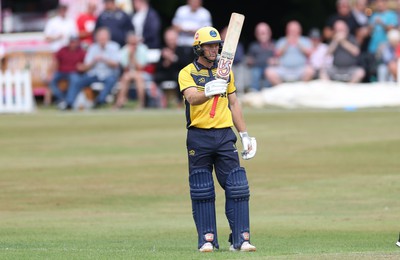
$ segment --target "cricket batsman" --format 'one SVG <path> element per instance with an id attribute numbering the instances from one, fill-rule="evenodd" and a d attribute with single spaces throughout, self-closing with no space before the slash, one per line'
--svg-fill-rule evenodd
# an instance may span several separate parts
<path id="1" fill-rule="evenodd" d="M 237 138 L 232 128 L 234 126 L 239 134 L 243 147 L 241 155 L 244 160 L 253 158 L 256 153 L 256 139 L 248 135 L 240 104 L 237 98 L 233 72 L 230 71 L 228 80 L 215 78 L 218 63 L 217 58 L 222 46 L 222 41 L 219 33 L 214 27 L 203 27 L 196 32 L 194 37 L 193 48 L 197 58 L 191 63 L 182 69 L 179 74 L 179 82 L 180 90 L 184 97 L 187 125 L 187 145 L 190 194 L 192 202 L 192 212 L 198 235 L 198 248 L 200 252 L 211 252 L 219 248 L 216 221 L 215 198 L 215 190 L 212 173 L 214 169 L 219 184 L 225 191 L 225 212 L 230 226 L 231 232 L 229 239 L 231 251 L 241 251 L 248 252 L 257 250 L 250 242 L 249 205 L 250 192 L 245 169 L 241 167 L 238 152 L 236 145 Z M 214 95 L 219 95 L 219 101 L 214 118 L 210 117 Z"/>

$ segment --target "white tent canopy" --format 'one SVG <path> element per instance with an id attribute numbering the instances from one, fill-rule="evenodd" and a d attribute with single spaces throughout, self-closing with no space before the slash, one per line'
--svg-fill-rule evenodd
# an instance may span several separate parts
<path id="1" fill-rule="evenodd" d="M 248 93 L 241 97 L 241 99 L 244 105 L 253 107 L 276 106 L 286 108 L 313 108 L 336 109 L 341 108 L 346 109 L 386 107 L 393 107 L 400 106 L 400 86 L 395 83 L 360 83 L 354 84 L 329 81 L 316 80 L 309 82 L 302 82 L 284 83 L 261 91 L 256 93 Z"/>

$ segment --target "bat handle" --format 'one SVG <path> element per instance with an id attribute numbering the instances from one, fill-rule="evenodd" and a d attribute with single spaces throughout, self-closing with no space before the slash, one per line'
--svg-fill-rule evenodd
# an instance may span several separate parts
<path id="1" fill-rule="evenodd" d="M 212 107 L 210 113 L 210 117 L 213 118 L 214 118 L 216 110 L 216 108 L 218 101 L 219 95 L 215 95 L 217 96 L 214 96 Z"/>

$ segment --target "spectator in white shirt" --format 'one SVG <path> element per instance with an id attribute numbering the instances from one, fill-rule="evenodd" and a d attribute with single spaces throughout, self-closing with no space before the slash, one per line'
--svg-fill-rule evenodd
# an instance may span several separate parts
<path id="1" fill-rule="evenodd" d="M 59 5 L 57 9 L 57 15 L 49 19 L 46 24 L 44 30 L 45 40 L 50 43 L 51 51 L 56 52 L 60 49 L 68 44 L 71 37 L 79 35 L 76 24 L 74 20 L 67 17 L 66 15 L 68 7 L 65 5 Z"/>
<path id="2" fill-rule="evenodd" d="M 186 51 L 185 55 L 188 59 L 186 63 L 192 62 L 195 57 L 193 51 L 192 47 L 193 39 L 195 32 L 200 28 L 207 26 L 212 26 L 212 20 L 211 13 L 207 9 L 203 7 L 203 0 L 187 0 L 187 4 L 179 7 L 177 9 L 172 20 L 172 24 L 175 29 L 179 32 L 178 41 L 178 46 L 184 47 Z"/>

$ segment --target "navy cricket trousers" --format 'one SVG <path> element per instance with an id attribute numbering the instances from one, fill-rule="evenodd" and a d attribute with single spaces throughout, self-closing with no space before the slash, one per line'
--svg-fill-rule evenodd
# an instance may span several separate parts
<path id="1" fill-rule="evenodd" d="M 207 169 L 211 172 L 215 169 L 217 179 L 222 188 L 225 188 L 226 179 L 232 170 L 240 166 L 240 163 L 236 146 L 237 138 L 232 128 L 212 129 L 201 129 L 192 127 L 188 129 L 187 136 L 187 147 L 189 166 L 189 174 L 197 169 Z"/>

